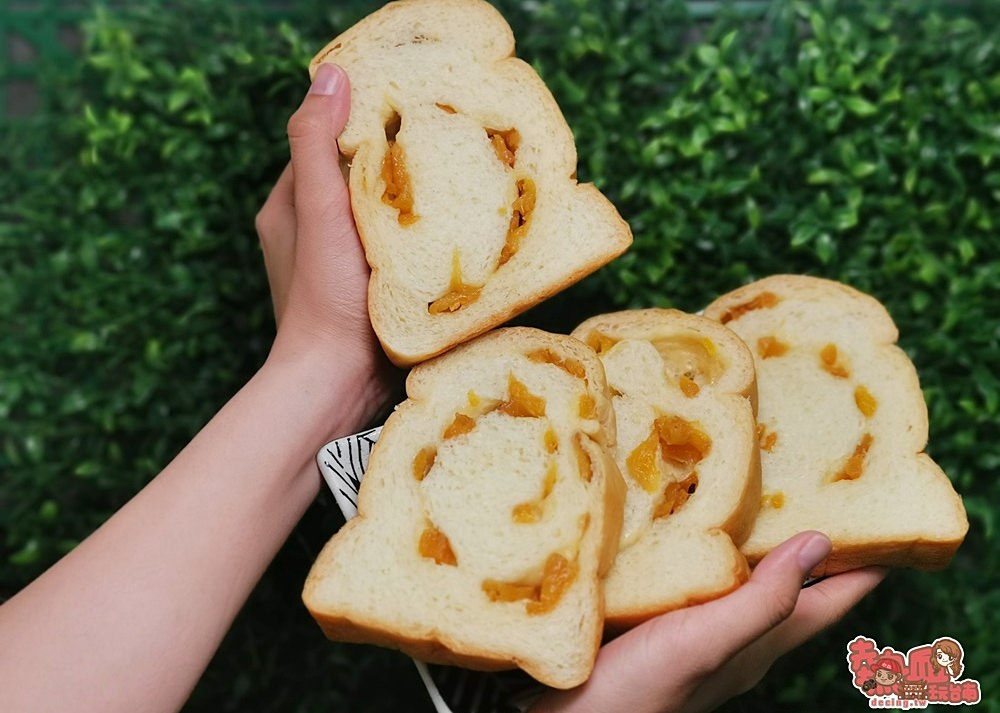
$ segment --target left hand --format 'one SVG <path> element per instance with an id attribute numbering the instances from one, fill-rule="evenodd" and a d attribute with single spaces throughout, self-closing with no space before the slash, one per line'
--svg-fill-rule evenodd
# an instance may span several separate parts
<path id="1" fill-rule="evenodd" d="M 353 218 L 349 193 L 341 169 L 337 139 L 347 122 L 350 109 L 350 85 L 342 68 L 326 63 L 320 67 L 308 94 L 287 124 L 291 158 L 257 217 L 256 222 L 271 290 L 278 329 L 272 355 L 318 350 L 328 355 L 329 368 L 348 371 L 362 392 L 356 395 L 363 403 L 358 420 L 370 419 L 391 397 L 399 376 L 386 359 L 368 318 L 367 292 L 370 272 Z"/>
<path id="2" fill-rule="evenodd" d="M 842 616 L 885 577 L 886 569 L 871 567 L 833 576 L 804 589 L 801 582 L 830 551 L 829 539 L 814 531 L 794 536 L 766 556 L 755 569 L 749 581 L 731 594 L 708 603 L 667 613 L 642 624 L 602 647 L 590 680 L 574 690 L 549 692 L 530 713 L 693 713 L 711 710 L 730 698 L 748 690 L 760 680 L 776 659 L 839 620 Z"/>

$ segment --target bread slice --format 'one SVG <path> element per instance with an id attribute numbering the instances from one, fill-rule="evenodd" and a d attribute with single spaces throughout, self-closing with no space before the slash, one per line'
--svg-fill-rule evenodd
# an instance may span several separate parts
<path id="1" fill-rule="evenodd" d="M 413 369 L 407 380 L 408 399 L 390 416 L 374 449 L 359 493 L 358 514 L 325 546 L 309 574 L 303 593 L 304 602 L 329 638 L 395 647 L 420 660 L 490 670 L 519 666 L 542 683 L 562 689 L 578 685 L 588 677 L 600 644 L 604 612 L 601 578 L 614 558 L 620 532 L 624 484 L 611 456 L 615 429 L 603 369 L 593 352 L 574 339 L 525 327 L 497 330 Z"/>
<path id="2" fill-rule="evenodd" d="M 494 7 L 480 0 L 402 0 L 388 4 L 329 43 L 310 63 L 311 73 L 323 62 L 335 62 L 347 70 L 352 88 L 350 119 L 338 143 L 350 166 L 349 182 L 355 219 L 372 272 L 369 287 L 369 310 L 372 324 L 388 356 L 400 366 L 420 362 L 495 326 L 575 282 L 623 252 L 631 243 L 630 229 L 595 186 L 576 183 L 576 152 L 572 134 L 550 92 L 529 64 L 513 57 L 514 41 L 510 28 Z"/>
<path id="3" fill-rule="evenodd" d="M 833 552 L 813 574 L 830 574 L 870 564 L 878 564 L 936 569 L 946 566 L 967 532 L 968 522 L 962 501 L 941 469 L 923 451 L 928 439 L 928 415 L 914 366 L 896 343 L 899 331 L 880 302 L 844 284 L 805 276 L 777 275 L 747 285 L 717 299 L 704 312 L 739 334 L 751 348 L 757 370 L 763 489 L 762 509 L 743 549 L 752 563 L 799 530 L 818 529 L 832 538 Z"/>
<path id="4" fill-rule="evenodd" d="M 572 334 L 598 351 L 608 378 L 617 428 L 616 462 L 628 487 L 620 550 L 605 583 L 607 624 L 615 630 L 631 626 L 658 614 L 725 595 L 748 579 L 748 566 L 737 545 L 747 537 L 760 503 L 760 475 L 754 416 L 756 392 L 752 357 L 743 342 L 728 329 L 706 318 L 666 309 L 647 309 L 611 313 L 586 320 Z"/>

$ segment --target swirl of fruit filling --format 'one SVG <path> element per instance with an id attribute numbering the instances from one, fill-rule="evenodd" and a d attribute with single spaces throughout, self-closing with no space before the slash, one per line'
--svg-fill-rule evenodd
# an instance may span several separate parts
<path id="1" fill-rule="evenodd" d="M 578 361 L 561 357 L 548 349 L 528 354 L 525 378 L 510 370 L 504 391 L 487 397 L 488 389 L 468 391 L 464 404 L 443 422 L 437 442 L 417 449 L 410 467 L 420 489 L 425 513 L 417 539 L 418 554 L 436 565 L 467 571 L 478 579 L 483 595 L 495 603 L 520 603 L 528 614 L 544 614 L 556 607 L 579 574 L 579 544 L 591 522 L 587 504 L 593 465 L 587 450 L 588 435 L 578 430 L 574 420 L 584 412 L 596 418 L 595 398 L 588 391 L 585 370 Z M 527 384 L 539 384 L 557 380 L 565 386 L 547 400 Z"/>
<path id="2" fill-rule="evenodd" d="M 526 175 L 513 175 L 516 196 L 510 206 L 510 220 L 495 269 L 502 267 L 517 253 L 523 240 L 529 232 L 537 198 L 537 189 L 534 181 Z M 397 149 L 398 145 L 389 140 L 389 148 L 383 166 L 383 174 L 387 187 L 387 193 L 382 199 L 400 210 L 399 221 L 402 225 L 411 224 L 417 217 L 412 215 L 412 198 L 404 175 L 405 169 L 402 155 Z M 461 269 L 457 247 L 453 253 L 453 265 L 450 282 L 445 292 L 428 304 L 428 313 L 436 315 L 456 312 L 477 301 L 485 284 L 476 285 L 465 282 Z M 516 128 L 504 130 L 485 128 L 486 137 L 498 160 L 510 171 L 514 169 L 521 138 Z M 455 108 L 445 104 L 437 104 L 438 108 L 450 114 L 456 113 Z M 393 189 L 392 198 L 388 198 L 390 185 Z"/>

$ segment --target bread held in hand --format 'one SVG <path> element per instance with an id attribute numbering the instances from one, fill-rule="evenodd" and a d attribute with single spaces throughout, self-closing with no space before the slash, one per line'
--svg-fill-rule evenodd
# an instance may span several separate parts
<path id="1" fill-rule="evenodd" d="M 624 485 L 610 453 L 615 430 L 603 369 L 596 355 L 577 340 L 526 328 L 499 329 L 413 369 L 407 380 L 408 399 L 390 416 L 372 454 L 359 494 L 358 513 L 321 551 L 302 593 L 305 604 L 329 638 L 395 647 L 420 660 L 486 670 L 520 667 L 545 684 L 563 689 L 577 685 L 589 677 L 601 640 L 604 607 L 601 578 L 612 562 L 619 541 Z"/>
<path id="2" fill-rule="evenodd" d="M 751 563 L 760 560 L 768 551 L 798 531 L 815 528 L 827 534 L 833 542 L 832 554 L 813 574 L 830 574 L 866 565 L 877 564 L 935 569 L 946 566 L 967 532 L 968 522 L 962 502 L 944 473 L 924 451 L 928 436 L 928 415 L 915 368 L 896 343 L 899 331 L 880 302 L 844 284 L 805 276 L 778 275 L 755 282 L 718 298 L 704 312 L 739 334 L 750 347 L 755 361 L 759 394 L 758 416 L 763 486 L 762 509 L 743 549 Z"/>
<path id="3" fill-rule="evenodd" d="M 513 56 L 514 42 L 510 28 L 494 7 L 480 0 L 402 0 L 388 4 L 329 43 L 310 63 L 311 73 L 324 61 L 342 65 L 351 81 L 351 116 L 338 144 L 350 166 L 349 183 L 354 216 L 372 272 L 369 288 L 369 310 L 373 327 L 389 357 L 400 366 L 416 363 L 490 329 L 575 282 L 623 252 L 631 242 L 630 228 L 595 187 L 576 183 L 576 151 L 572 134 L 549 90 L 529 65 Z"/>
<path id="4" fill-rule="evenodd" d="M 660 613 L 717 598 L 739 587 L 748 577 L 748 565 L 737 547 L 749 533 L 760 501 L 760 471 L 754 419 L 755 386 L 753 360 L 745 344 L 733 333 L 712 320 L 674 310 L 646 309 L 605 314 L 586 320 L 572 334 L 598 351 L 608 377 L 617 429 L 616 461 L 628 487 L 620 551 L 605 582 L 607 624 L 614 629 L 631 626 Z"/>

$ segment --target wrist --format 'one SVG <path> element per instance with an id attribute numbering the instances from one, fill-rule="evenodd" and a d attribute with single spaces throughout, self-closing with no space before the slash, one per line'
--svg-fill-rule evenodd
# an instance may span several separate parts
<path id="1" fill-rule="evenodd" d="M 280 381 L 289 390 L 289 398 L 301 399 L 307 421 L 302 424 L 318 439 L 317 448 L 327 441 L 362 430 L 388 406 L 396 395 L 394 385 L 399 381 L 399 373 L 390 365 L 375 341 L 374 348 L 361 348 L 347 340 L 332 345 L 316 342 L 281 340 L 279 335 L 260 373 Z"/>

